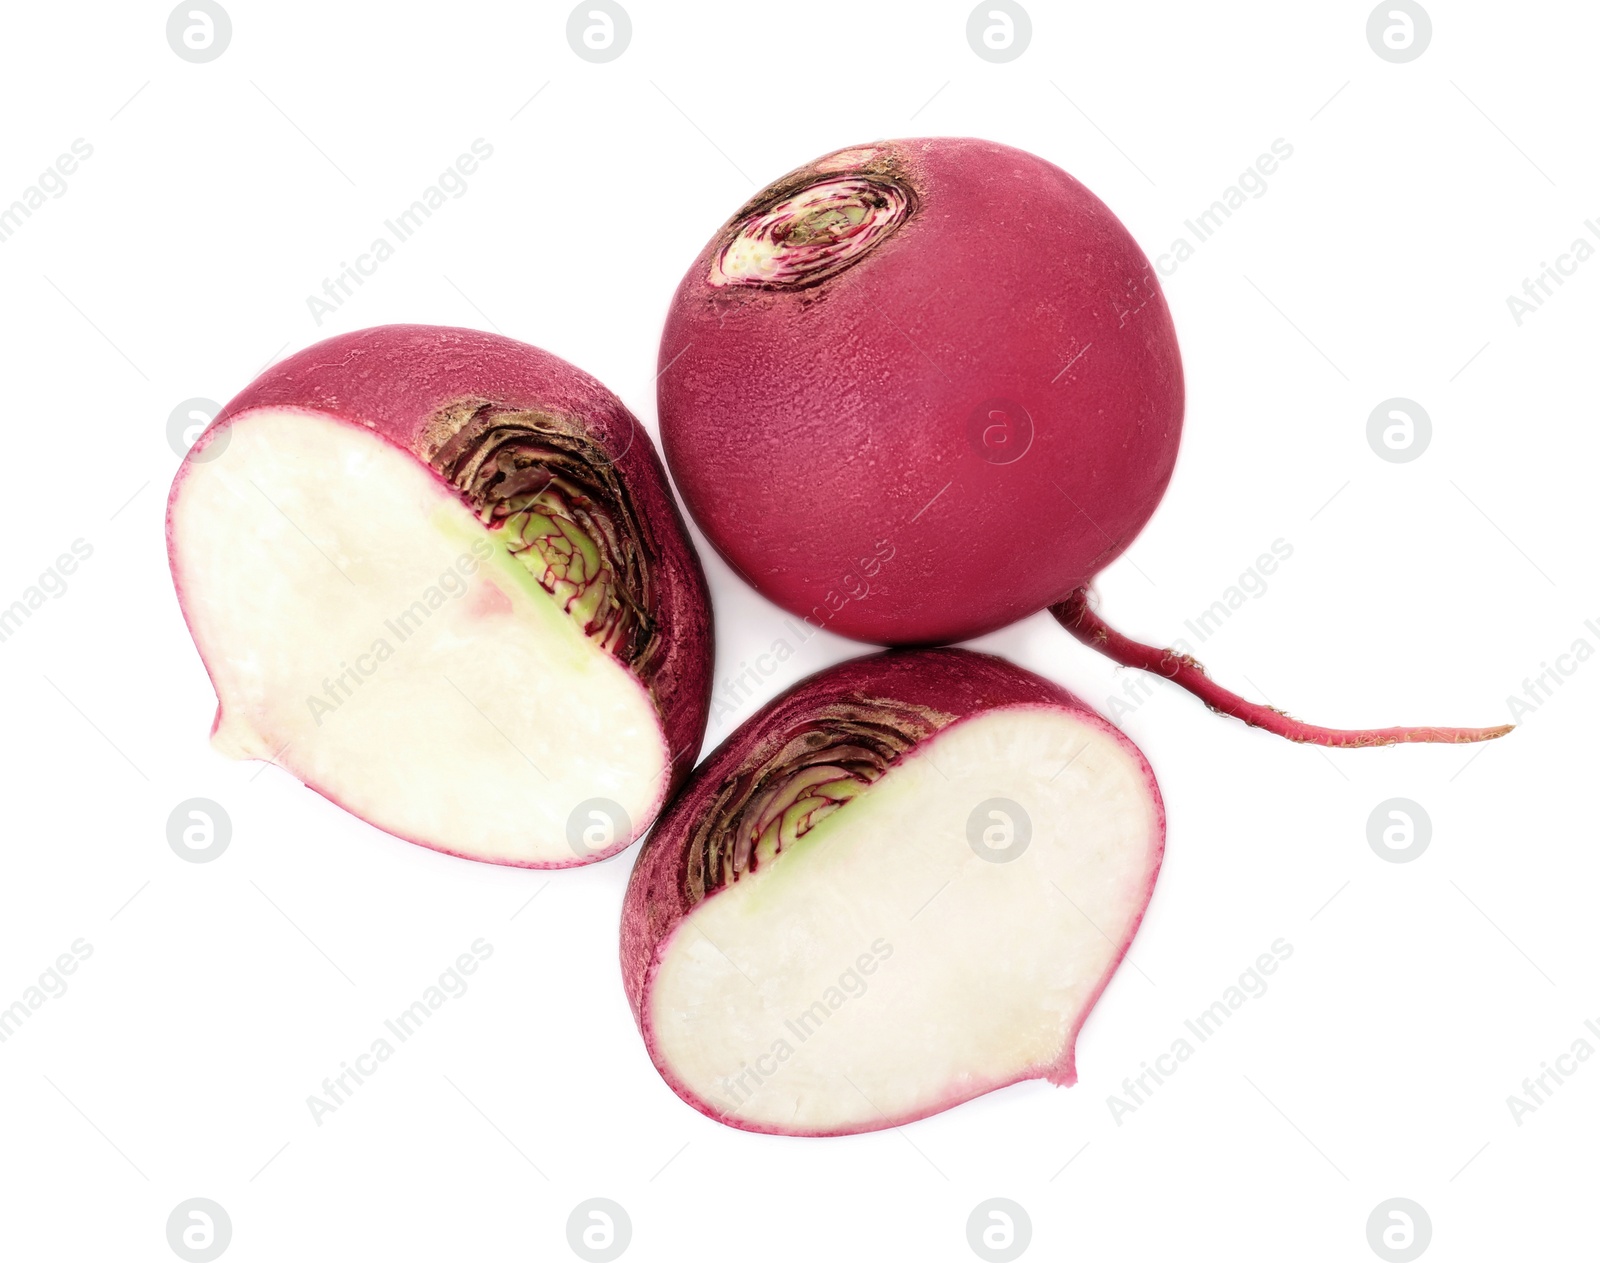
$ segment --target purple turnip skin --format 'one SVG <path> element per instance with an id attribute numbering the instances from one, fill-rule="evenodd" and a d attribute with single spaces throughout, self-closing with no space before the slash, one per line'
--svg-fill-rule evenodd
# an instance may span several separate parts
<path id="1" fill-rule="evenodd" d="M 625 992 L 655 1066 L 675 1092 L 698 1111 L 724 1124 L 755 1132 L 815 1136 L 850 1134 L 905 1124 L 1017 1082 L 1039 1078 L 1064 1087 L 1077 1082 L 1074 1049 L 1078 1032 L 1131 945 L 1153 892 L 1165 845 L 1165 810 L 1153 771 L 1127 736 L 1066 689 L 997 657 L 958 649 L 894 650 L 843 663 L 802 680 L 749 719 L 700 764 L 661 817 L 639 853 L 623 904 L 620 957 Z M 921 734 L 906 752 L 964 722 L 1008 708 L 1056 708 L 1109 737 L 1137 762 L 1152 810 L 1147 872 L 1137 910 L 1056 1057 L 1003 1080 L 969 1085 L 929 1108 L 864 1126 L 806 1131 L 753 1124 L 702 1098 L 682 1082 L 659 1053 L 648 1001 L 664 952 L 691 912 L 737 882 L 712 870 L 696 829 L 737 784 L 819 719 L 856 709 L 864 702 L 914 716 L 911 725 Z M 753 862 L 747 853 L 741 866 L 753 870 L 761 863 L 783 864 L 782 854 Z"/>
<path id="2" fill-rule="evenodd" d="M 656 642 L 643 670 L 613 651 L 639 680 L 656 706 L 672 768 L 657 807 L 666 802 L 691 769 L 703 739 L 709 708 L 713 654 L 712 612 L 703 572 L 650 438 L 623 403 L 597 380 L 562 359 L 531 345 L 472 329 L 393 324 L 351 332 L 322 341 L 269 368 L 230 401 L 197 440 L 175 478 L 168 505 L 167 542 L 180 605 L 185 605 L 184 581 L 172 515 L 187 477 L 234 422 L 264 408 L 308 411 L 371 432 L 408 455 L 472 509 L 472 498 L 438 468 L 450 432 L 473 429 L 462 417 L 525 413 L 554 414 L 582 430 L 630 498 L 649 565 Z M 649 819 L 634 820 L 634 836 L 577 859 L 529 867 L 560 867 L 603 859 L 627 846 L 648 827 Z M 310 787 L 339 804 L 338 795 L 312 783 Z M 420 837 L 406 839 L 454 853 Z M 224 719 L 220 705 L 213 732 Z M 217 673 L 206 663 L 215 686 Z"/>
<path id="3" fill-rule="evenodd" d="M 1026 152 L 978 138 L 880 141 L 831 154 L 775 182 L 728 220 L 691 265 L 671 304 L 660 348 L 659 408 L 665 454 L 687 506 L 719 553 L 762 593 L 786 609 L 850 638 L 890 645 L 940 644 L 980 636 L 1067 598 L 1127 548 L 1153 512 L 1173 474 L 1185 402 L 1176 333 L 1150 263 L 1112 211 L 1066 172 Z M 794 191 L 855 177 L 889 203 L 837 240 L 860 249 L 808 271 L 731 280 L 721 270 L 741 225 Z"/>

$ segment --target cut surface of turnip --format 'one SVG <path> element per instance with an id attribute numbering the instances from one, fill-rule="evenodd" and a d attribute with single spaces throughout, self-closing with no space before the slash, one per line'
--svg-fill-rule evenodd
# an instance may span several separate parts
<path id="1" fill-rule="evenodd" d="M 1153 889 L 1163 850 L 1164 814 L 1154 778 L 1139 751 L 1111 725 L 1058 687 L 998 659 L 956 650 L 930 650 L 860 659 L 812 676 L 749 720 L 697 770 L 646 842 L 623 908 L 624 981 L 652 1058 L 668 1083 L 694 1108 L 735 1127 L 786 1134 L 836 1135 L 896 1126 L 1026 1078 L 1073 1084 L 1076 1034 L 1128 948 Z"/>
<path id="2" fill-rule="evenodd" d="M 330 339 L 271 369 L 223 411 L 191 451 L 172 489 L 168 527 L 172 568 L 184 613 L 220 700 L 212 743 L 230 757 L 272 760 L 354 814 L 400 837 L 466 857 L 525 866 L 560 867 L 602 858 L 626 846 L 648 826 L 691 763 L 705 725 L 710 661 L 710 614 L 703 580 L 647 438 L 615 397 L 570 365 L 531 347 L 472 331 L 396 325 Z"/>
<path id="3" fill-rule="evenodd" d="M 1041 157 L 984 139 L 943 137 L 877 141 L 828 154 L 774 181 L 742 205 L 708 241 L 675 292 L 660 344 L 658 395 L 664 451 L 686 503 L 712 545 L 767 599 L 843 636 L 884 645 L 931 645 L 971 639 L 1047 608 L 1078 638 L 1127 665 L 1161 673 L 1219 711 L 1292 740 L 1334 746 L 1487 740 L 1510 729 L 1425 726 L 1341 729 L 1301 722 L 1221 688 L 1191 658 L 1120 637 L 1089 608 L 1089 583 L 1131 544 L 1159 505 L 1175 468 L 1184 414 L 1184 376 L 1174 325 L 1154 268 L 1114 213 L 1071 175 Z"/>

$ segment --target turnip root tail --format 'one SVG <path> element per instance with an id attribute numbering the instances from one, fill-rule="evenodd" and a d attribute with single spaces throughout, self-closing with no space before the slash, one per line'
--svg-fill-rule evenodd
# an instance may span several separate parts
<path id="1" fill-rule="evenodd" d="M 1123 666 L 1141 669 L 1165 677 L 1200 698 L 1209 708 L 1295 742 L 1350 748 L 1406 743 L 1472 743 L 1500 737 L 1512 731 L 1513 725 L 1479 728 L 1404 727 L 1355 730 L 1332 729 L 1303 723 L 1270 706 L 1249 702 L 1211 680 L 1200 663 L 1188 655 L 1135 642 L 1108 626 L 1090 606 L 1088 588 L 1080 588 L 1064 601 L 1049 608 L 1052 614 L 1077 639 Z"/>

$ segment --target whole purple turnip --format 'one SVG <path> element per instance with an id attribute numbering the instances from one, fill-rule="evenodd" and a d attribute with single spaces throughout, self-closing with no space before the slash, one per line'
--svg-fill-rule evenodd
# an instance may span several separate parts
<path id="1" fill-rule="evenodd" d="M 1111 211 L 1068 173 L 1036 156 L 983 139 L 885 140 L 838 151 L 788 174 L 749 199 L 708 242 L 678 287 L 662 334 L 658 394 L 665 456 L 689 508 L 715 549 L 760 592 L 788 610 L 850 638 L 886 645 L 942 644 L 982 635 L 1048 607 L 1079 638 L 1124 664 L 1163 673 L 1219 710 L 1297 741 L 1342 745 L 1481 740 L 1510 730 L 1420 727 L 1341 731 L 1304 724 L 1219 688 L 1191 658 L 1125 640 L 1089 610 L 1088 583 L 1127 548 L 1156 508 L 1174 470 L 1185 403 L 1181 362 L 1171 317 L 1148 259 Z"/>

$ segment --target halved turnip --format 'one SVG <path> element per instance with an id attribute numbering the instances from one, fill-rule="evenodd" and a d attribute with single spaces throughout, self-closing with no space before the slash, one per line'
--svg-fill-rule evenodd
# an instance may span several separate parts
<path id="1" fill-rule="evenodd" d="M 1174 471 L 1185 391 L 1176 334 L 1155 273 L 1130 233 L 1087 188 L 1044 159 L 988 140 L 941 138 L 880 141 L 831 153 L 759 191 L 712 237 L 676 290 L 661 341 L 658 395 L 664 450 L 685 502 L 713 545 L 763 596 L 843 636 L 885 645 L 933 645 L 976 637 L 1048 607 L 1081 639 L 1104 651 L 1115 634 L 1089 612 L 1087 584 L 1126 549 L 1154 512 Z M 1300 723 L 1207 682 L 1194 660 L 1126 640 L 1117 661 L 1162 673 L 1224 712 L 1292 739 L 1330 745 L 1481 740 L 1509 728 L 1328 729 Z"/>
<path id="2" fill-rule="evenodd" d="M 1152 893 L 1164 845 L 1164 812 L 1151 769 L 1128 738 L 1062 688 L 994 657 L 949 649 L 893 652 L 849 662 L 812 676 L 758 712 L 697 768 L 641 850 L 624 903 L 621 955 L 625 986 L 650 1055 L 668 1084 L 689 1104 L 716 1120 L 751 1131 L 833 1136 L 899 1125 L 1026 1078 L 1075 1083 L 1073 1041 L 1127 949 Z"/>
<path id="3" fill-rule="evenodd" d="M 595 380 L 546 351 L 478 331 L 398 324 L 330 338 L 272 367 L 226 406 L 189 452 L 173 483 L 167 523 L 170 564 L 185 617 L 219 697 L 212 744 L 231 757 L 272 760 L 350 812 L 404 839 L 470 858 L 531 867 L 567 867 L 616 853 L 646 829 L 698 753 L 709 706 L 712 619 L 704 579 L 649 439 L 620 401 Z"/>

